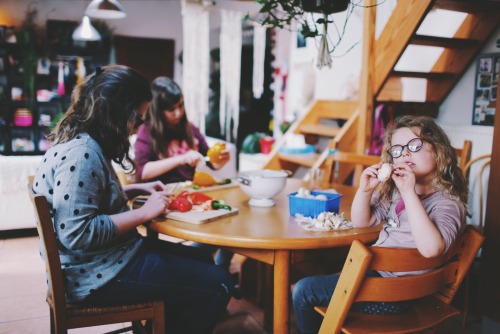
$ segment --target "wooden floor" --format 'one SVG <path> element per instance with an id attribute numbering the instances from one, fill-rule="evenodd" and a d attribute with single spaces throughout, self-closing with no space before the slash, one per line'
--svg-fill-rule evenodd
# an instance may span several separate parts
<path id="1" fill-rule="evenodd" d="M 46 281 L 44 269 L 38 250 L 38 236 L 24 236 L 0 239 L 0 334 L 15 333 L 44 334 L 49 332 L 49 316 L 48 307 L 45 302 L 46 286 Z M 238 300 L 233 297 L 224 316 L 219 322 L 215 330 L 215 334 L 263 334 L 267 333 L 263 326 L 263 310 L 256 305 L 252 298 L 245 298 Z M 491 333 L 483 329 L 479 321 L 472 321 L 467 328 L 462 328 L 459 324 L 459 319 L 457 318 L 444 323 L 436 333 L 470 334 L 481 333 Z M 115 325 L 71 330 L 70 333 L 100 333 L 124 327 L 129 324 L 119 324 Z M 291 333 L 296 333 L 296 329 L 292 320 Z"/>

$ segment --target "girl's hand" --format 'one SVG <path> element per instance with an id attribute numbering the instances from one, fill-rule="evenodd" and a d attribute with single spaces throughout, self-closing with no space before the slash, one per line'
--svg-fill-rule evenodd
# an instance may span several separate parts
<path id="1" fill-rule="evenodd" d="M 166 195 L 159 192 L 152 192 L 151 194 L 143 206 L 138 210 L 144 210 L 151 219 L 156 217 L 164 213 L 167 209 L 170 202 L 170 198 Z"/>
<path id="2" fill-rule="evenodd" d="M 381 181 L 378 178 L 378 171 L 382 165 L 382 163 L 378 163 L 378 164 L 367 167 L 362 173 L 360 179 L 360 184 L 358 190 L 360 191 L 367 192 L 371 192 L 379 185 Z"/>
<path id="3" fill-rule="evenodd" d="M 182 155 L 182 158 L 183 164 L 187 164 L 191 166 L 192 167 L 196 166 L 196 164 L 200 161 L 204 160 L 204 156 L 200 153 L 199 152 L 194 150 L 191 150 L 186 153 Z"/>
<path id="4" fill-rule="evenodd" d="M 230 159 L 230 156 L 229 151 L 222 151 L 219 155 L 217 161 L 218 162 L 211 162 L 213 169 L 217 170 L 222 168 Z"/>
<path id="5" fill-rule="evenodd" d="M 405 163 L 395 163 L 393 166 L 393 171 L 392 178 L 396 186 L 401 194 L 411 191 L 415 192 L 415 187 L 416 181 L 415 174 L 411 167 L 410 167 Z"/>

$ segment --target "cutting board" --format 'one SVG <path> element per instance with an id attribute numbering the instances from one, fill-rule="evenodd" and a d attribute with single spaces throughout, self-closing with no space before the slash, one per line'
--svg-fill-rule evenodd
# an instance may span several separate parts
<path id="1" fill-rule="evenodd" d="M 202 192 L 207 191 L 211 191 L 228 188 L 235 187 L 239 186 L 239 182 L 235 180 L 232 180 L 232 182 L 227 184 L 220 185 L 206 186 L 199 187 L 199 189 L 193 189 L 193 186 L 191 182 L 181 182 L 177 188 L 177 190 L 184 191 L 194 192 L 195 191 Z M 175 183 L 171 184 L 166 184 L 167 188 L 169 187 L 173 188 L 175 185 Z"/>
<path id="2" fill-rule="evenodd" d="M 202 212 L 179 212 L 175 211 L 166 213 L 166 217 L 169 219 L 195 224 L 203 224 L 223 218 L 231 216 L 238 214 L 238 209 L 233 207 L 231 211 L 221 209 Z"/>

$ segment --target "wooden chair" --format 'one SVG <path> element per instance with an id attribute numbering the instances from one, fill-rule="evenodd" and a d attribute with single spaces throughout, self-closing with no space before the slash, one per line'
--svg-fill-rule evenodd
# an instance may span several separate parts
<path id="1" fill-rule="evenodd" d="M 471 157 L 472 145 L 472 141 L 468 140 L 464 140 L 464 145 L 460 148 L 455 148 L 456 153 L 457 155 L 460 168 L 464 174 L 465 175 L 467 175 L 467 170 L 466 166 L 469 161 L 470 161 Z"/>
<path id="2" fill-rule="evenodd" d="M 480 232 L 472 226 L 468 226 L 446 254 L 435 258 L 423 258 L 416 249 L 397 249 L 378 247 L 367 247 L 357 240 L 353 242 L 331 301 L 328 307 L 314 307 L 324 318 L 319 334 L 344 332 L 349 333 L 411 333 L 425 330 L 434 327 L 444 320 L 461 312 L 449 304 L 463 280 L 484 239 Z M 409 310 L 393 315 L 375 315 L 349 311 L 353 302 L 370 301 L 388 302 L 417 299 Z M 366 270 L 395 271 L 413 271 L 438 268 L 424 274 L 393 278 L 365 278 Z"/>
<path id="3" fill-rule="evenodd" d="M 335 184 L 350 184 L 354 186 L 358 185 L 361 174 L 364 168 L 378 163 L 382 160 L 380 156 L 362 154 L 358 154 L 350 152 L 334 151 L 327 159 L 325 163 L 325 167 L 324 188 L 327 188 L 328 184 L 334 183 Z M 352 177 L 354 172 L 354 177 Z"/>
<path id="4" fill-rule="evenodd" d="M 45 196 L 33 193 L 33 179 L 31 175 L 28 180 L 28 190 L 31 201 L 35 208 L 38 232 L 46 255 L 45 263 L 49 287 L 47 295 L 47 302 L 50 308 L 50 317 L 51 333 L 67 333 L 68 329 L 103 325 L 117 323 L 132 322 L 134 330 L 139 330 L 141 320 L 153 320 L 153 334 L 164 334 L 164 301 L 157 301 L 108 307 L 87 305 L 83 306 L 67 303 L 65 298 L 64 279 L 55 235 L 48 203 Z M 131 327 L 112 332 L 115 333 L 129 331 Z"/>
<path id="5" fill-rule="evenodd" d="M 485 200 L 484 202 L 483 185 L 483 175 L 485 168 L 489 166 L 491 162 L 491 154 L 484 154 L 469 160 L 465 165 L 463 170 L 469 181 L 469 183 L 473 182 L 477 182 L 478 186 L 478 213 L 476 218 L 474 215 L 472 220 L 476 222 L 477 227 L 482 233 L 484 226 L 484 222 L 483 215 Z M 464 301 L 462 313 L 463 317 L 462 321 L 462 325 L 465 327 L 467 323 L 469 314 L 469 310 L 470 298 L 471 294 L 470 289 L 471 280 L 470 275 L 467 275 L 464 292 Z M 477 171 L 477 179 L 472 181 L 470 174 L 470 170 L 473 165 L 480 162 L 482 162 Z M 480 258 L 479 253 L 475 260 L 477 262 L 479 262 Z M 472 194 L 477 192 L 471 190 Z"/>

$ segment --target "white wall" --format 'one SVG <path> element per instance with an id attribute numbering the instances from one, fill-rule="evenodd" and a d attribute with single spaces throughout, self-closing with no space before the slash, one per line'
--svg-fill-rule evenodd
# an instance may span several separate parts
<path id="1" fill-rule="evenodd" d="M 106 20 L 107 24 L 113 29 L 114 34 L 135 37 L 175 39 L 175 53 L 174 80 L 182 85 L 182 69 L 178 57 L 183 48 L 182 33 L 182 20 L 180 0 L 120 0 L 127 14 L 127 18 L 116 20 Z M 0 24 L 19 26 L 23 20 L 27 6 L 32 2 L 39 10 L 37 20 L 39 25 L 44 28 L 46 19 L 81 21 L 85 9 L 91 1 L 89 0 L 0 0 Z M 218 10 L 222 8 L 253 13 L 257 12 L 259 7 L 257 3 L 225 0 L 218 0 L 216 6 L 210 11 L 211 47 L 218 45 L 218 28 L 220 24 L 220 16 Z M 147 62 L 147 54 L 144 58 Z"/>
<path id="2" fill-rule="evenodd" d="M 349 20 L 343 41 L 335 52 L 332 68 L 319 70 L 314 68 L 312 61 L 317 52 L 314 42 L 309 40 L 306 49 L 295 49 L 295 34 L 285 31 L 277 31 L 276 57 L 275 66 L 288 73 L 289 77 L 287 88 L 288 112 L 298 110 L 309 98 L 322 99 L 343 99 L 346 94 L 346 85 L 351 81 L 357 81 L 361 68 L 363 8 L 357 8 Z M 182 49 L 182 21 L 180 0 L 120 0 L 128 15 L 125 19 L 106 21 L 116 34 L 128 36 L 174 39 L 176 60 L 174 80 L 182 84 L 182 70 L 177 58 Z M 46 19 L 52 19 L 80 21 L 84 11 L 91 0 L 0 0 L 0 24 L 18 25 L 23 21 L 27 5 L 33 2 L 39 10 L 38 25 L 44 26 Z M 471 125 L 474 88 L 474 63 L 468 70 L 441 107 L 439 118 L 439 122 L 456 125 Z M 224 8 L 253 13 L 257 12 L 259 7 L 257 3 L 225 0 L 218 0 L 216 7 L 210 13 L 211 37 L 211 48 L 218 43 L 217 35 L 220 19 L 217 9 Z M 394 4 L 394 0 L 388 0 L 378 7 L 378 32 L 381 23 L 387 18 L 387 12 L 391 10 Z M 496 39 L 500 38 L 500 27 L 481 52 L 500 52 L 495 46 Z M 345 19 L 345 12 L 332 15 L 338 27 L 341 30 Z M 344 56 L 338 58 L 357 42 L 360 42 Z M 2 22 L 7 16 L 10 22 Z"/>

